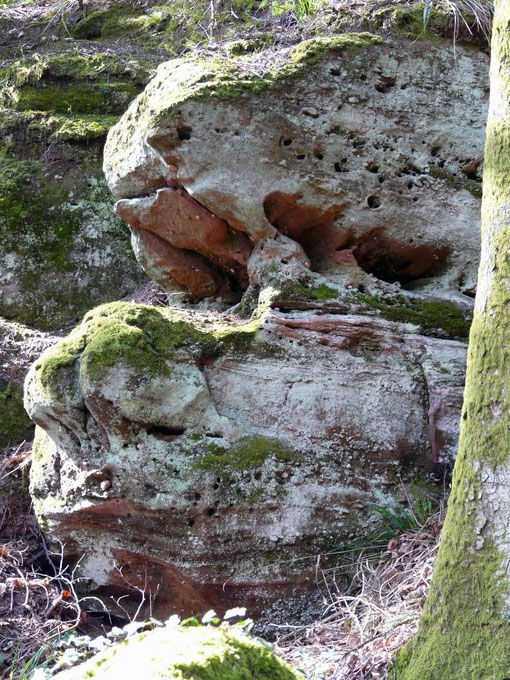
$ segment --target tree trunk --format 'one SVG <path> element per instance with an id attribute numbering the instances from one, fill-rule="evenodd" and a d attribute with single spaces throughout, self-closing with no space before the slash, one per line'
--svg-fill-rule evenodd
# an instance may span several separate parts
<path id="1" fill-rule="evenodd" d="M 490 83 L 491 89 L 484 171 L 484 191 L 482 211 L 482 250 L 474 318 L 471 332 L 459 447 L 448 510 L 430 591 L 416 638 L 401 651 L 390 675 L 399 680 L 510 680 L 510 301 L 510 0 L 496 0 L 493 32 Z"/>

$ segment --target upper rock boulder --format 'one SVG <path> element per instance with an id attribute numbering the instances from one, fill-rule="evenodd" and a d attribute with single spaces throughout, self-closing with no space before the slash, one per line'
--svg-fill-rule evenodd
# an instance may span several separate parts
<path id="1" fill-rule="evenodd" d="M 390 44 L 373 35 L 365 33 L 310 39 L 294 47 L 240 58 L 178 59 L 162 64 L 151 82 L 108 134 L 104 166 L 109 186 L 119 200 L 116 211 L 132 226 L 138 257 L 149 274 L 168 290 L 183 288 L 197 297 L 232 294 L 261 279 L 259 268 L 246 266 L 254 243 L 281 238 L 292 239 L 301 251 L 300 274 L 320 275 L 341 288 L 394 284 L 423 293 L 468 303 L 475 286 L 479 244 L 480 181 L 487 99 L 488 56 L 480 51 L 424 41 L 393 39 Z M 187 266 L 195 272 L 194 280 L 182 273 Z M 288 263 L 281 256 L 276 265 L 282 271 Z M 194 259 L 183 266 L 182 257 Z"/>

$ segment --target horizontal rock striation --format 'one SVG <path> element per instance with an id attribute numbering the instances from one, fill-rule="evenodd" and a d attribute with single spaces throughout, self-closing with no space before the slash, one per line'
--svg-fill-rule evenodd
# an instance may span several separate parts
<path id="1" fill-rule="evenodd" d="M 393 503 L 401 481 L 423 476 L 434 462 L 446 460 L 454 450 L 463 379 L 465 344 L 417 335 L 415 326 L 362 316 L 302 311 L 266 310 L 257 321 L 237 322 L 128 303 L 117 303 L 96 308 L 68 338 L 46 352 L 32 368 L 26 382 L 25 406 L 39 428 L 34 449 L 31 489 L 35 507 L 48 540 L 65 542 L 68 559 L 80 561 L 80 573 L 90 584 L 89 592 L 104 598 L 130 592 L 122 607 L 137 609 L 140 587 L 155 596 L 154 611 L 160 616 L 243 604 L 259 611 L 266 603 L 291 594 L 297 583 L 305 591 L 314 585 L 315 556 L 333 549 L 354 534 L 368 533 L 376 520 L 368 505 Z"/>

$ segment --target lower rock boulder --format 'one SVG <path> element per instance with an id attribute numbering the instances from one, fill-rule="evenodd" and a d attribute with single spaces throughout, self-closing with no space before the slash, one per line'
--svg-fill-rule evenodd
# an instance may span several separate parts
<path id="1" fill-rule="evenodd" d="M 87 581 L 87 592 L 111 604 L 120 596 L 123 611 L 138 610 L 142 590 L 155 615 L 162 618 L 172 613 L 189 614 L 239 605 L 255 610 L 292 592 L 299 583 L 301 593 L 314 586 L 316 554 L 325 554 L 355 534 L 366 534 L 375 526 L 370 504 L 391 505 L 403 483 L 450 459 L 455 449 L 464 372 L 465 343 L 421 335 L 416 325 L 388 321 L 379 317 L 321 309 L 294 310 L 265 308 L 245 322 L 238 317 L 114 302 L 87 313 L 81 325 L 33 365 L 25 383 L 25 407 L 38 426 L 33 457 L 31 491 L 40 523 L 50 544 L 65 546 L 65 556 Z"/>
<path id="2" fill-rule="evenodd" d="M 63 680 L 84 680 L 93 677 L 99 680 L 116 680 L 120 677 L 135 677 L 139 680 L 181 680 L 186 677 L 201 680 L 244 680 L 251 677 L 260 680 L 301 680 L 303 676 L 274 655 L 270 648 L 253 638 L 232 629 L 204 627 L 182 628 L 169 628 L 165 627 L 143 633 L 116 644 L 82 664 L 58 675 Z"/>

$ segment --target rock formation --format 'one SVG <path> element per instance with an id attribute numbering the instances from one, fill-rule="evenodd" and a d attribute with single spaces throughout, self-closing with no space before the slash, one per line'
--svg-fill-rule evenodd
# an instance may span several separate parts
<path id="1" fill-rule="evenodd" d="M 391 505 L 402 484 L 451 460 L 455 450 L 464 371 L 465 349 L 478 255 L 480 169 L 486 101 L 487 56 L 481 52 L 400 39 L 389 43 L 368 33 L 307 41 L 289 50 L 236 60 L 179 59 L 165 64 L 109 134 L 105 154 L 106 179 L 117 198 L 117 212 L 131 227 L 135 252 L 144 269 L 177 303 L 172 309 L 124 303 L 101 306 L 86 315 L 81 325 L 33 365 L 26 382 L 25 406 L 38 428 L 30 488 L 47 540 L 61 540 L 95 596 L 105 598 L 130 592 L 122 607 L 136 610 L 142 588 L 154 599 L 155 613 L 194 612 L 237 604 L 259 609 L 266 603 L 313 584 L 315 559 L 354 535 L 367 533 L 375 526 L 370 504 Z"/>
<path id="2" fill-rule="evenodd" d="M 401 284 L 406 288 L 464 302 L 474 294 L 479 246 L 480 183 L 487 101 L 487 55 L 459 47 L 456 53 L 429 43 L 394 40 L 387 44 L 372 34 L 350 34 L 306 41 L 273 60 L 280 65 L 262 73 L 259 57 L 235 61 L 180 59 L 161 65 L 155 78 L 110 133 L 105 150 L 105 171 L 110 188 L 119 199 L 116 212 L 133 228 L 138 256 L 148 273 L 170 291 L 172 279 L 198 297 L 224 293 L 227 282 L 240 291 L 247 288 L 246 264 L 252 245 L 279 233 L 301 245 L 313 271 L 342 286 L 367 285 L 367 273 L 384 282 Z M 194 280 L 187 280 L 176 262 L 185 255 L 190 261 L 180 266 L 196 271 Z M 166 245 L 168 266 L 163 266 L 161 254 Z"/>
<path id="3" fill-rule="evenodd" d="M 146 80 L 148 75 L 138 64 L 103 53 L 78 54 L 67 51 L 61 54 L 47 54 L 15 61 L 0 61 L 0 252 L 0 316 L 38 329 L 57 330 L 75 325 L 87 310 L 95 305 L 124 297 L 145 279 L 134 258 L 122 222 L 112 211 L 113 201 L 101 171 L 102 149 L 108 128 L 116 119 L 115 113 L 121 113 Z"/>

